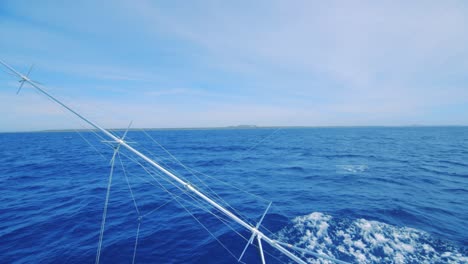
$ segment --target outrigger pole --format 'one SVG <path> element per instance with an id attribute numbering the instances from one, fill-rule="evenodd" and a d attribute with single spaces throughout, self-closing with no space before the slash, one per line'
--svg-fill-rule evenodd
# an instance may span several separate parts
<path id="1" fill-rule="evenodd" d="M 103 133 L 113 141 L 138 156 L 157 169 L 196 195 L 219 211 L 239 224 L 252 233 L 251 237 L 241 256 L 241 258 L 249 244 L 253 243 L 254 238 L 257 238 L 259 246 L 262 263 L 265 264 L 265 261 L 261 241 L 264 241 L 284 254 L 296 263 L 306 264 L 306 262 L 282 246 L 284 243 L 272 239 L 259 230 L 259 227 L 266 213 L 266 211 L 262 217 L 261 221 L 255 226 L 249 224 L 230 211 L 208 197 L 188 182 L 185 181 L 175 175 L 157 163 L 128 144 L 123 138 L 119 138 L 97 124 L 91 121 L 57 99 L 40 87 L 38 86 L 36 82 L 31 80 L 28 75 L 23 75 L 1 60 L 0 63 L 20 78 L 21 88 L 25 82 L 29 84 L 40 92 L 90 125 Z"/>

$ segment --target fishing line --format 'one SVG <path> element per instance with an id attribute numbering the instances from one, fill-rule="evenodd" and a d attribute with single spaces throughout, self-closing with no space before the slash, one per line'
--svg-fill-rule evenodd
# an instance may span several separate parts
<path id="1" fill-rule="evenodd" d="M 188 180 L 179 173 L 179 172 L 166 162 L 165 162 L 163 158 L 154 153 L 143 146 L 140 146 L 142 150 L 144 150 L 146 155 L 147 155 L 154 159 L 159 163 L 165 166 L 167 166 L 169 172 L 174 173 L 172 174 L 177 174 L 179 178 L 183 179 L 184 181 L 188 182 Z"/>
<path id="2" fill-rule="evenodd" d="M 212 193 L 222 202 L 228 207 L 232 209 L 234 211 L 245 220 L 250 221 L 252 220 L 247 217 L 242 214 L 242 213 L 232 206 L 224 199 L 220 196 L 208 185 L 193 172 L 197 171 L 193 170 L 184 164 L 172 154 L 161 144 L 157 141 L 150 135 L 144 130 L 141 130 L 145 135 L 155 143 L 162 149 L 179 164 L 195 177 L 202 184 L 207 187 L 208 190 Z M 249 192 L 243 191 L 247 193 Z"/>
<path id="3" fill-rule="evenodd" d="M 201 203 L 200 202 L 199 198 L 194 196 L 190 193 L 185 190 L 178 187 L 179 186 L 174 186 L 178 189 L 184 194 L 188 196 L 195 201 L 198 205 L 188 201 L 191 205 L 196 207 L 208 213 L 213 215 L 219 219 L 221 219 L 225 221 L 229 221 L 221 216 L 215 214 Z M 171 192 L 160 183 L 152 174 L 154 173 L 158 174 L 158 177 L 165 181 L 170 181 L 164 177 L 161 177 L 160 173 L 157 171 L 150 172 L 145 166 L 137 161 L 134 162 L 136 162 L 158 183 L 162 188 L 162 189 L 168 193 L 173 196 L 175 194 Z M 176 198 L 180 198 L 180 194 L 179 196 L 176 196 Z M 169 183 L 173 184 L 172 182 Z"/>
<path id="4" fill-rule="evenodd" d="M 128 176 L 127 175 L 126 170 L 121 159 L 120 154 L 119 152 L 118 155 L 119 159 L 122 169 L 122 170 L 124 174 L 128 188 L 132 198 L 134 206 L 138 216 L 139 217 L 141 216 L 140 211 L 138 208 L 134 194 L 129 182 Z"/>
<path id="5" fill-rule="evenodd" d="M 179 189 L 182 191 L 188 196 L 196 202 L 198 204 L 195 204 L 192 202 L 185 200 L 184 201 L 195 207 L 196 207 L 212 215 L 218 219 L 226 226 L 240 236 L 243 240 L 248 241 L 248 239 L 241 234 L 230 225 L 226 223 L 230 221 L 232 222 L 232 220 L 226 219 L 214 213 L 202 204 L 200 203 L 199 198 L 194 196 L 190 193 L 182 189 Z M 163 190 L 165 190 L 169 195 L 174 196 L 174 194 L 166 189 L 160 182 L 153 177 L 157 183 L 161 186 Z M 285 263 L 269 252 L 268 251 L 264 251 L 265 253 L 281 262 L 281 263 Z M 177 200 L 177 201 L 180 205 L 184 207 L 185 210 L 189 210 L 184 206 L 182 205 L 178 199 Z M 223 247 L 227 249 L 216 237 L 214 237 Z M 210 233 L 211 233 L 201 222 L 200 224 Z M 258 245 L 253 244 L 253 246 L 259 249 Z M 192 216 L 192 217 L 196 218 L 193 214 L 189 212 Z M 163 178 L 162 179 L 167 181 L 167 179 Z M 139 164 L 143 167 L 145 165 Z M 179 198 L 180 196 L 176 197 Z M 199 221 L 198 219 L 195 220 Z"/>
<path id="6" fill-rule="evenodd" d="M 181 203 L 180 203 L 178 199 L 176 199 L 177 203 L 179 203 L 194 219 L 210 234 L 225 250 L 235 259 L 237 259 L 235 255 L 217 238 L 197 217 L 190 211 Z"/>
<path id="7" fill-rule="evenodd" d="M 73 130 L 88 144 L 88 145 L 96 151 L 94 152 L 96 152 L 105 160 L 107 160 L 105 156 L 92 144 L 76 129 Z"/>
<path id="8" fill-rule="evenodd" d="M 191 194 L 186 192 L 186 194 L 190 196 L 190 197 L 200 205 L 196 205 L 192 203 L 192 205 L 198 207 L 203 210 L 211 214 L 212 214 L 218 219 L 225 225 L 236 233 L 240 236 L 245 240 L 247 241 L 247 239 L 234 229 L 228 224 L 227 225 L 227 220 L 215 214 L 208 210 L 204 206 L 200 207 L 201 203 L 200 204 L 199 198 L 195 197 Z M 151 137 L 146 131 L 142 130 L 151 140 L 157 144 L 168 154 L 182 166 L 190 172 L 190 169 L 181 162 L 176 158 L 165 148 L 158 142 Z M 277 258 L 274 256 L 268 252 L 265 252 L 269 255 L 275 258 Z M 256 146 L 254 146 L 249 149 L 252 149 Z M 257 245 L 256 248 L 260 249 Z M 255 145 L 257 145 L 261 143 L 261 142 L 257 144 Z M 212 192 L 216 194 L 213 190 Z M 263 142 L 265 139 L 261 141 Z M 191 172 L 192 174 L 193 176 L 193 172 Z M 270 135 L 273 134 L 272 132 Z"/>
<path id="9" fill-rule="evenodd" d="M 251 151 L 257 147 L 262 143 L 279 131 L 282 128 L 277 128 L 267 136 L 265 137 L 245 151 L 240 153 L 236 156 L 232 158 L 229 162 L 216 171 L 215 170 L 215 174 L 224 169 L 233 162 L 243 156 L 244 156 Z"/>
<path id="10" fill-rule="evenodd" d="M 139 235 L 142 217 L 141 216 L 140 211 L 138 208 L 135 197 L 128 178 L 126 170 L 124 166 L 119 152 L 117 154 L 120 163 L 129 189 L 137 215 L 138 224 L 136 236 L 135 240 L 133 256 L 132 260 L 132 264 L 136 263 L 135 262 L 137 248 Z"/>
<path id="11" fill-rule="evenodd" d="M 141 216 L 142 219 L 151 214 L 155 212 L 161 208 L 168 204 L 174 200 L 174 198 L 171 198 L 163 204 L 161 205 Z M 160 187 L 149 181 L 137 175 L 134 175 L 134 176 L 147 183 L 159 189 L 160 189 Z M 121 153 L 121 155 L 130 160 L 141 166 L 143 166 L 142 164 L 137 161 L 134 160 L 123 153 Z M 176 195 L 176 197 L 180 197 L 180 195 Z M 150 172 L 146 171 L 148 175 Z M 146 168 L 142 168 L 145 170 L 146 170 Z"/>
<path id="12" fill-rule="evenodd" d="M 153 169 L 150 169 L 154 172 L 152 173 L 157 173 L 159 177 L 165 180 L 166 181 L 168 180 L 160 174 L 160 172 Z M 170 166 L 166 163 L 161 163 L 168 167 L 172 169 L 170 170 L 176 171 L 178 170 L 176 170 L 171 168 L 171 166 Z M 201 189 L 200 187 L 192 183 L 191 184 L 191 185 L 196 187 L 200 189 Z M 172 182 L 170 183 L 177 188 L 180 188 Z M 209 199 L 213 199 L 213 197 L 207 196 L 211 198 Z M 148 170 L 147 171 L 148 173 Z"/>
<path id="13" fill-rule="evenodd" d="M 224 202 L 225 205 L 231 208 L 235 211 L 240 215 L 242 215 L 236 209 L 231 206 L 223 199 L 213 190 L 198 177 L 190 171 L 188 167 L 187 167 L 183 164 L 176 158 L 166 149 L 158 142 L 153 139 L 147 134 L 147 136 L 148 136 L 163 149 L 164 149 L 166 153 L 170 155 L 177 163 L 188 170 L 198 181 L 209 189 L 213 195 L 214 195 Z M 170 167 L 168 164 L 169 163 L 160 162 L 174 171 L 178 171 Z M 156 155 L 144 148 L 146 151 L 151 153 L 152 155 L 150 156 L 152 156 Z M 203 189 L 198 186 L 192 183 L 190 183 L 198 188 Z M 213 199 L 215 198 L 211 197 L 209 198 L 215 200 Z"/>
<path id="14" fill-rule="evenodd" d="M 137 248 L 139 235 L 141 222 L 141 218 L 138 219 L 138 224 L 136 236 L 135 240 L 134 251 L 132 260 L 132 264 L 136 263 L 135 262 Z"/>
<path id="15" fill-rule="evenodd" d="M 100 257 L 102 244 L 103 237 L 105 226 L 108 205 L 111 187 L 113 173 L 114 171 L 114 161 L 112 161 L 111 165 L 111 169 L 108 181 L 108 183 L 105 201 L 103 213 L 102 218 L 100 234 L 97 252 L 96 259 L 96 264 L 99 264 Z"/>

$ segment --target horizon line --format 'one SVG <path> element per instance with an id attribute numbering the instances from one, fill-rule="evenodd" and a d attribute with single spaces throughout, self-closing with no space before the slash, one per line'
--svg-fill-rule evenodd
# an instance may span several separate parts
<path id="1" fill-rule="evenodd" d="M 427 125 L 413 124 L 411 125 L 309 125 L 287 126 L 268 126 L 246 125 L 220 126 L 216 126 L 210 127 L 211 126 L 201 127 L 156 127 L 148 128 L 150 127 L 130 128 L 108 128 L 105 130 L 114 131 L 127 130 L 131 131 L 144 130 L 231 130 L 266 129 L 272 128 L 285 129 L 315 128 L 393 128 L 401 128 L 434 127 L 468 127 L 468 124 L 458 124 L 436 125 Z M 63 129 L 30 130 L 10 131 L 0 131 L 0 134 L 13 133 L 38 133 L 69 132 L 86 131 L 97 130 L 93 128 L 82 128 L 78 129 L 68 128 Z"/>

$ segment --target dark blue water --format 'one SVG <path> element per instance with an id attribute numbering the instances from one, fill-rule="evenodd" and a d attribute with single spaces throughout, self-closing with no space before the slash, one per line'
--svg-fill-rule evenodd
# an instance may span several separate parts
<path id="1" fill-rule="evenodd" d="M 186 166 L 197 171 L 189 171 L 175 161 L 157 144 L 140 131 L 130 131 L 128 141 L 135 141 L 134 147 L 142 150 L 215 199 L 241 213 L 243 218 L 254 225 L 271 200 L 273 204 L 264 221 L 262 230 L 278 239 L 347 261 L 363 263 L 468 263 L 468 127 L 415 127 L 411 128 L 339 128 L 212 130 L 176 130 L 147 132 Z M 22 133 L 0 134 L 0 263 L 91 263 L 95 261 L 112 153 L 112 149 L 100 143 L 100 139 L 90 132 L 80 134 L 97 149 L 93 149 L 78 133 Z M 149 175 L 141 166 L 127 158 L 130 154 L 122 149 L 121 160 L 117 157 L 111 190 L 101 256 L 101 263 L 132 263 L 139 215 L 141 222 L 135 259 L 136 263 L 234 263 L 244 247 L 249 234 L 233 222 L 221 223 L 218 213 L 176 187 L 157 174 Z M 276 251 L 265 244 L 267 263 L 289 263 Z M 252 245 L 243 259 L 245 263 L 260 263 L 258 252 Z M 310 263 L 327 263 L 310 257 Z"/>

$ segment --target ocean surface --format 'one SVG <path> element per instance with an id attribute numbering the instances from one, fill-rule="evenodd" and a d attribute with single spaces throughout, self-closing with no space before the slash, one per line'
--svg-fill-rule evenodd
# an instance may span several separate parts
<path id="1" fill-rule="evenodd" d="M 468 263 L 468 127 L 359 127 L 355 128 L 320 128 L 173 130 L 130 131 L 126 139 L 135 147 L 238 214 L 254 226 L 272 201 L 260 230 L 276 239 L 345 261 L 356 263 Z M 0 263 L 95 263 L 114 146 L 107 145 L 95 132 L 15 133 L 0 134 Z M 100 257 L 100 263 L 172 263 L 236 263 L 250 234 L 215 210 L 149 167 L 126 150 L 122 149 L 115 158 Z M 264 243 L 267 263 L 290 263 L 288 259 Z M 246 263 L 261 263 L 255 243 L 250 246 L 242 260 Z M 325 260 L 304 256 L 311 263 L 330 263 Z M 124 131 L 113 131 L 119 136 Z"/>

